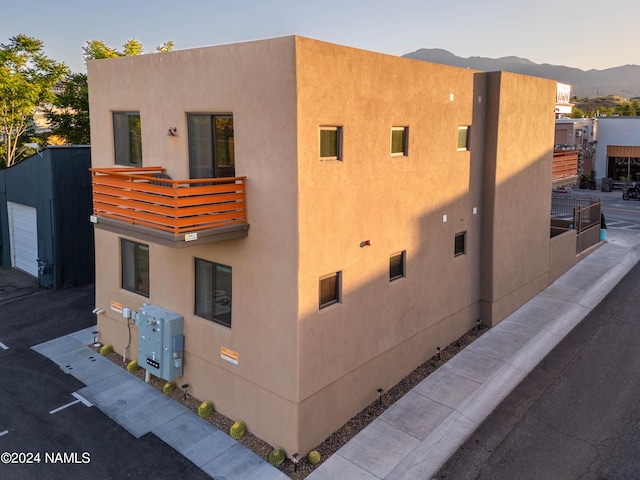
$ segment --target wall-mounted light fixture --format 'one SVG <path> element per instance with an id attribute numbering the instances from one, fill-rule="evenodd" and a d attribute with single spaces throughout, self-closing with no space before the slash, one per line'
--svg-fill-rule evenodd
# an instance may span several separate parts
<path id="1" fill-rule="evenodd" d="M 167 136 L 177 136 L 177 128 L 175 127 L 170 127 L 168 130 Z"/>
<path id="2" fill-rule="evenodd" d="M 361 248 L 367 246 L 371 246 L 371 241 L 369 240 L 365 240 L 360 243 L 360 246 Z"/>

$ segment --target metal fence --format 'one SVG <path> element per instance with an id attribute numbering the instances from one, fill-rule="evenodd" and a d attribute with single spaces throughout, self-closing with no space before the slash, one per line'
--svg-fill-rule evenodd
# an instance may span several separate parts
<path id="1" fill-rule="evenodd" d="M 598 243 L 600 238 L 601 210 L 601 200 L 593 197 L 584 197 L 556 194 L 552 194 L 551 216 L 552 234 L 559 231 L 572 229 L 576 230 L 577 241 L 576 244 L 576 253 L 579 253 Z"/>

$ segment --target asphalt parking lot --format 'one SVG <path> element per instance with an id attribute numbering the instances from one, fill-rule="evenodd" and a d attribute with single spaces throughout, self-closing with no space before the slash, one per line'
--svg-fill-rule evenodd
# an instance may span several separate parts
<path id="1" fill-rule="evenodd" d="M 137 439 L 76 393 L 84 385 L 73 377 L 64 373 L 58 366 L 33 350 L 31 346 L 95 325 L 95 318 L 93 314 L 94 291 L 92 285 L 55 291 L 38 288 L 33 279 L 20 272 L 0 269 L 0 383 L 2 390 L 0 397 L 0 478 L 21 479 L 60 479 L 81 478 L 102 479 L 125 478 L 169 478 L 210 479 L 208 475 L 152 434 Z"/>

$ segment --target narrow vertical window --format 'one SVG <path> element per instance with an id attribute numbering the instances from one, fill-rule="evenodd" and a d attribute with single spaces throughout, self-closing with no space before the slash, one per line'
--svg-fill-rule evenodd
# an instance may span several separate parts
<path id="1" fill-rule="evenodd" d="M 233 115 L 187 114 L 188 132 L 188 142 L 190 178 L 195 179 L 208 178 L 235 177 L 234 127 Z"/>
<path id="2" fill-rule="evenodd" d="M 469 150 L 469 126 L 458 126 L 458 145 L 457 147 L 458 151 L 465 151 Z"/>
<path id="3" fill-rule="evenodd" d="M 122 288 L 148 297 L 149 295 L 149 246 L 121 238 L 121 259 L 122 281 Z"/>
<path id="4" fill-rule="evenodd" d="M 466 232 L 462 232 L 455 235 L 454 251 L 454 255 L 457 256 L 464 255 L 466 252 Z"/>
<path id="5" fill-rule="evenodd" d="M 391 131 L 391 156 L 408 156 L 408 127 L 393 127 Z"/>
<path id="6" fill-rule="evenodd" d="M 139 112 L 113 112 L 115 158 L 115 163 L 119 165 L 127 165 L 142 166 L 141 124 Z"/>
<path id="7" fill-rule="evenodd" d="M 406 251 L 403 251 L 396 254 L 390 256 L 389 269 L 389 277 L 390 281 L 396 280 L 405 276 L 405 261 Z"/>
<path id="8" fill-rule="evenodd" d="M 200 317 L 204 318 L 231 328 L 232 296 L 232 271 L 231 267 L 196 258 L 195 263 L 195 314 Z"/>
<path id="9" fill-rule="evenodd" d="M 341 272 L 337 272 L 320 278 L 319 285 L 319 308 L 321 309 L 336 303 L 340 302 L 341 278 Z"/>
<path id="10" fill-rule="evenodd" d="M 320 127 L 319 136 L 319 142 L 320 158 L 324 160 L 342 160 L 342 154 L 341 150 L 342 142 L 342 127 L 336 126 L 325 126 Z"/>

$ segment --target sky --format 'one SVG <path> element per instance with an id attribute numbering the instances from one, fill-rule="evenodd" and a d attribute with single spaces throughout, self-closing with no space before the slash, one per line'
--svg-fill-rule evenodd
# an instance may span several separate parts
<path id="1" fill-rule="evenodd" d="M 178 50 L 292 35 L 298 35 L 357 48 L 399 56 L 423 48 L 441 48 L 461 57 L 477 56 L 494 58 L 513 56 L 526 58 L 533 62 L 568 66 L 583 69 L 602 69 L 629 64 L 640 64 L 640 42 L 637 37 L 637 20 L 640 16 L 640 1 L 636 0 L 528 0 L 291 0 L 66 0 L 62 2 L 47 0 L 31 0 L 27 2 L 7 1 L 0 9 L 0 44 L 7 44 L 15 35 L 24 34 L 44 41 L 46 56 L 68 65 L 73 72 L 84 72 L 83 48 L 89 40 L 101 40 L 111 47 L 119 49 L 129 38 L 142 42 L 146 52 L 154 52 L 156 46 L 170 40 L 175 43 L 174 50 Z"/>

